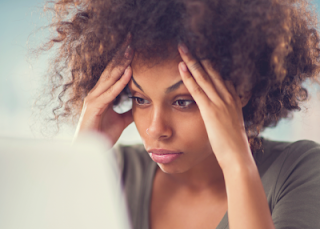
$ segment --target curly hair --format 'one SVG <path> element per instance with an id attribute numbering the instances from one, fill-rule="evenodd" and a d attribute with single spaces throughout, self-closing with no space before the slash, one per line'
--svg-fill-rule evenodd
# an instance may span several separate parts
<path id="1" fill-rule="evenodd" d="M 49 9 L 55 13 L 51 27 L 56 30 L 44 48 L 48 50 L 57 46 L 52 72 L 49 76 L 51 80 L 52 99 L 59 103 L 53 110 L 54 120 L 60 122 L 63 118 L 78 117 L 85 97 L 94 86 L 108 63 L 116 57 L 128 34 L 132 35 L 131 46 L 144 60 L 164 60 L 170 57 L 171 50 L 181 42 L 186 44 L 193 56 L 199 60 L 209 59 L 224 79 L 233 81 L 239 96 L 249 93 L 253 96 L 243 110 L 245 126 L 251 149 L 254 152 L 261 147 L 261 141 L 258 135 L 265 127 L 276 126 L 280 118 L 288 118 L 291 111 L 300 110 L 300 102 L 308 99 L 308 91 L 301 85 L 307 78 L 317 80 L 320 67 L 319 58 L 319 35 L 317 31 L 317 19 L 311 5 L 305 0 L 151 0 L 60 0 L 48 3 Z"/>

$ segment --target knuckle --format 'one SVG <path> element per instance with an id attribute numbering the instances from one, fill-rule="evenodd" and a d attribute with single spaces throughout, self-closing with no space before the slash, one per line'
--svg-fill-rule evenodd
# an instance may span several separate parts
<path id="1" fill-rule="evenodd" d="M 84 98 L 84 101 L 82 111 L 83 115 L 84 113 L 89 114 L 94 116 L 98 116 L 102 114 L 108 105 L 108 102 L 102 101 L 101 99 L 97 98 L 91 98 L 87 96 L 87 97 Z"/>
<path id="2" fill-rule="evenodd" d="M 112 71 L 105 72 L 101 77 L 102 81 L 108 81 L 112 80 L 110 81 L 118 80 L 122 74 L 123 72 L 123 67 L 119 66 L 113 66 L 111 70 Z"/>
<path id="3" fill-rule="evenodd" d="M 192 75 L 190 74 L 184 74 L 183 77 L 184 77 L 186 82 L 190 84 L 191 83 L 195 80 L 194 79 Z"/>
<path id="4" fill-rule="evenodd" d="M 94 88 L 93 88 L 89 91 L 84 99 L 84 102 L 88 103 L 86 102 L 93 100 L 91 99 L 95 98 L 95 91 L 97 87 L 97 85 L 95 85 Z"/>
<path id="5" fill-rule="evenodd" d="M 203 101 L 204 106 L 208 108 L 213 111 L 215 111 L 215 107 L 213 103 L 209 100 L 208 99 Z"/>
<path id="6" fill-rule="evenodd" d="M 219 115 L 221 111 L 218 110 L 220 109 L 216 106 L 212 104 L 210 104 L 208 105 L 212 107 L 211 112 L 212 110 L 211 115 L 215 118 L 217 118 Z"/>
<path id="7" fill-rule="evenodd" d="M 115 70 L 115 72 L 118 76 L 119 75 L 123 72 L 123 68 L 125 68 L 121 65 L 119 65 L 114 68 Z"/>
<path id="8" fill-rule="evenodd" d="M 207 83 L 212 84 L 210 80 L 209 81 L 209 77 L 205 74 L 203 74 L 201 78 L 199 80 L 203 82 L 203 83 Z"/>
<path id="9" fill-rule="evenodd" d="M 114 79 L 115 78 L 113 74 L 112 73 L 108 74 L 105 78 L 105 80 L 108 80 L 109 81 Z"/>
<path id="10" fill-rule="evenodd" d="M 192 90 L 194 94 L 202 94 L 203 92 L 202 88 L 199 86 L 195 86 Z"/>
<path id="11" fill-rule="evenodd" d="M 108 72 L 104 73 L 100 76 L 99 81 L 101 83 L 102 83 L 108 80 L 110 76 L 110 74 L 111 73 Z"/>
<path id="12" fill-rule="evenodd" d="M 117 80 L 122 76 L 123 72 L 123 67 L 121 66 L 116 66 L 113 71 L 111 75 L 110 73 L 110 78 L 114 80 Z"/>
<path id="13" fill-rule="evenodd" d="M 92 95 L 93 92 L 91 91 L 94 89 L 90 90 L 87 94 L 84 99 L 84 101 L 88 100 Z"/>
<path id="14" fill-rule="evenodd" d="M 196 63 L 191 64 L 189 69 L 190 69 L 191 72 L 198 72 L 198 74 L 193 76 L 198 76 L 197 79 L 198 80 L 200 80 L 204 82 L 210 82 L 209 77 L 205 71 L 204 70 L 202 66 L 199 62 L 194 62 Z"/>
<path id="15" fill-rule="evenodd" d="M 202 67 L 199 62 L 194 62 L 196 63 L 192 63 L 189 68 L 191 72 L 194 71 L 199 71 Z"/>
<path id="16" fill-rule="evenodd" d="M 117 61 L 114 57 L 109 63 L 107 67 L 109 70 L 110 72 L 116 65 L 117 67 Z"/>
<path id="17" fill-rule="evenodd" d="M 88 94 L 84 99 L 83 103 L 86 105 L 90 103 L 91 102 L 91 98 L 89 94 L 90 92 Z"/>
<path id="18" fill-rule="evenodd" d="M 108 95 L 112 95 L 114 91 L 114 86 L 111 86 L 107 91 Z"/>
<path id="19" fill-rule="evenodd" d="M 219 110 L 221 113 L 222 114 L 229 114 L 229 108 L 227 104 L 223 102 L 222 101 L 219 105 L 218 103 Z"/>
<path id="20" fill-rule="evenodd" d="M 216 72 L 216 70 L 214 68 L 213 64 L 209 61 L 205 61 L 204 64 L 206 69 L 213 74 L 217 73 Z"/>
<path id="21" fill-rule="evenodd" d="M 234 103 L 234 100 L 232 96 L 229 94 L 228 93 L 225 97 L 225 100 L 226 104 L 231 105 L 235 104 Z"/>
<path id="22" fill-rule="evenodd" d="M 111 100 L 112 98 L 112 100 L 118 96 L 118 92 L 117 94 L 116 89 L 114 85 L 110 87 L 107 92 L 108 98 L 109 96 Z"/>
<path id="23" fill-rule="evenodd" d="M 102 81 L 100 80 L 104 81 L 108 78 L 112 69 L 111 68 L 110 63 L 102 73 L 99 80 Z"/>

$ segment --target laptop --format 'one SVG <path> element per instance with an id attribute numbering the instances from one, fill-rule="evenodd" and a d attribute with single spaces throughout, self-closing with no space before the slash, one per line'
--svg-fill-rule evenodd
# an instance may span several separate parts
<path id="1" fill-rule="evenodd" d="M 101 137 L 92 135 L 86 135 L 72 145 L 70 141 L 56 140 L 17 139 L 5 137 L 0 137 L 0 228 L 7 229 L 93 229 L 127 229 L 131 228 L 124 195 L 121 186 L 120 176 L 114 155 Z"/>

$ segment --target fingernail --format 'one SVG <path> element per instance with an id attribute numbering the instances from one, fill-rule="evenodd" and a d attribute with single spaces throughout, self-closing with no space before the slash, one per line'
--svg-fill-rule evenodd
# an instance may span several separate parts
<path id="1" fill-rule="evenodd" d="M 187 69 L 187 68 L 186 64 L 184 62 L 180 62 L 180 69 L 185 72 L 189 71 Z"/>
<path id="2" fill-rule="evenodd" d="M 128 59 L 129 58 L 130 58 L 133 52 L 132 53 L 132 49 L 129 44 L 127 48 L 126 49 L 126 50 L 124 54 L 124 57 Z"/>
<path id="3" fill-rule="evenodd" d="M 128 68 L 125 69 L 124 75 L 125 74 L 130 70 L 131 66 L 130 65 L 126 67 Z"/>
<path id="4" fill-rule="evenodd" d="M 187 54 L 188 52 L 188 48 L 186 47 L 187 46 L 182 43 L 180 43 L 179 46 L 180 50 L 184 53 Z"/>

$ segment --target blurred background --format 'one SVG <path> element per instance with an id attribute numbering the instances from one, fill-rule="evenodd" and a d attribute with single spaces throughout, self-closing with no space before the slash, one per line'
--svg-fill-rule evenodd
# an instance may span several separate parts
<path id="1" fill-rule="evenodd" d="M 75 126 L 62 126 L 58 133 L 53 132 L 48 134 L 46 130 L 50 129 L 51 124 L 47 126 L 38 116 L 34 114 L 34 103 L 46 82 L 46 73 L 49 66 L 48 62 L 50 58 L 48 54 L 42 55 L 37 59 L 31 58 L 30 53 L 30 49 L 35 48 L 46 40 L 45 39 L 49 34 L 49 30 L 40 28 L 48 24 L 49 17 L 43 12 L 44 0 L 0 0 L 0 80 L 0 136 L 39 138 L 53 138 L 72 139 L 75 130 Z M 293 113 L 293 119 L 289 120 L 282 120 L 276 128 L 271 128 L 264 131 L 262 135 L 268 138 L 276 140 L 292 141 L 302 139 L 308 139 L 320 142 L 320 103 L 319 86 L 306 85 L 310 91 L 310 99 L 303 106 L 302 111 Z M 141 140 L 133 123 L 124 132 L 119 140 L 120 143 L 128 144 L 139 143 Z M 320 14 L 320 0 L 315 0 L 314 4 L 317 9 L 317 13 Z"/>

